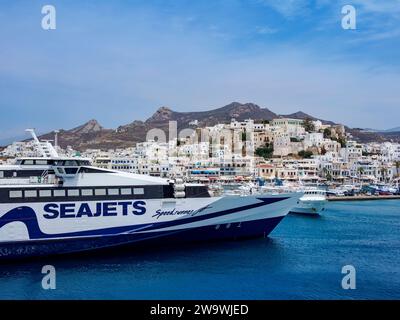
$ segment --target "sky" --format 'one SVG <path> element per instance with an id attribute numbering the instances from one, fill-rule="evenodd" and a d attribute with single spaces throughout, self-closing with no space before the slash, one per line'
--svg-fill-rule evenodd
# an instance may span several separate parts
<path id="1" fill-rule="evenodd" d="M 106 128 L 112 128 L 138 120 L 145 120 L 161 106 L 167 106 L 176 111 L 201 111 L 221 107 L 233 101 L 254 103 L 280 114 L 287 114 L 301 110 L 316 117 L 333 121 L 355 127 L 385 129 L 400 126 L 400 0 L 141 0 L 86 1 L 66 0 L 27 1 L 21 0 L 0 0 L 0 142 L 23 134 L 25 128 L 34 127 L 40 132 L 63 128 L 68 129 L 95 118 Z M 43 30 L 41 26 L 43 5 L 52 4 L 56 10 L 56 30 Z M 355 6 L 357 22 L 355 30 L 343 30 L 342 25 L 342 7 L 347 4 Z"/>

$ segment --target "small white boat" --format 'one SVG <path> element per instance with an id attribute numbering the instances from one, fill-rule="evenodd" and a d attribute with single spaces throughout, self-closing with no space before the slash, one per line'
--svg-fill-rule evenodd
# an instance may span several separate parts
<path id="1" fill-rule="evenodd" d="M 326 197 L 326 193 L 324 190 L 316 189 L 310 189 L 304 191 L 304 195 L 299 199 L 296 206 L 291 209 L 290 213 L 293 213 L 309 215 L 321 215 L 325 208 L 325 205 L 327 201 Z"/>

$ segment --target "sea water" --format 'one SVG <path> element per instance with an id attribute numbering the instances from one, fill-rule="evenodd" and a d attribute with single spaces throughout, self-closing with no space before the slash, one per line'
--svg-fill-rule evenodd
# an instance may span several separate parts
<path id="1" fill-rule="evenodd" d="M 330 202 L 322 216 L 316 217 L 288 215 L 266 239 L 258 239 L 235 241 L 210 242 L 199 244 L 182 244 L 176 247 L 144 249 L 125 248 L 101 254 L 44 258 L 40 260 L 9 263 L 0 262 L 0 299 L 400 299 L 400 200 L 379 201 L 349 202 Z M 53 265 L 56 271 L 56 290 L 43 290 L 42 285 L 42 269 L 43 265 Z M 355 271 L 355 289 L 343 290 L 342 283 L 342 268 L 347 265 L 353 266 Z"/>

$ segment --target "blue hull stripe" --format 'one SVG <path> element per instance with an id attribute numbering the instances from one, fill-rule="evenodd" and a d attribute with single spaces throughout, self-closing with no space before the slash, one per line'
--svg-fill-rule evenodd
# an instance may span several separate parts
<path id="1" fill-rule="evenodd" d="M 154 230 L 162 228 L 176 226 L 194 222 L 206 220 L 217 217 L 255 208 L 263 206 L 280 201 L 288 199 L 286 196 L 281 198 L 257 198 L 260 202 L 248 205 L 203 215 L 177 219 L 172 221 L 146 224 L 126 226 L 108 228 L 93 230 L 54 234 L 47 234 L 41 231 L 36 214 L 32 208 L 24 206 L 13 209 L 0 218 L 0 228 L 9 223 L 14 222 L 21 222 L 25 224 L 28 230 L 30 239 L 47 239 L 65 237 L 93 236 L 114 235 L 129 232 L 134 232 L 146 230 Z"/>

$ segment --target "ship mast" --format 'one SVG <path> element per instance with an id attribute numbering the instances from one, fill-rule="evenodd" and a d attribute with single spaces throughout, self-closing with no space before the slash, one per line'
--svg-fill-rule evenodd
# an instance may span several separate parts
<path id="1" fill-rule="evenodd" d="M 37 136 L 34 129 L 25 129 L 27 130 L 25 131 L 30 133 L 38 148 L 42 156 L 46 158 L 55 158 L 59 157 L 58 153 L 51 143 L 47 140 L 48 141 L 40 141 Z"/>

